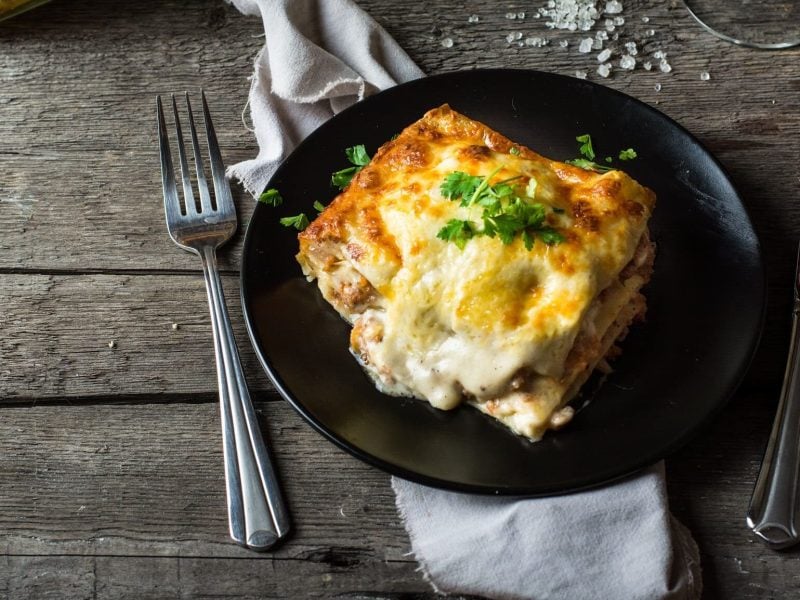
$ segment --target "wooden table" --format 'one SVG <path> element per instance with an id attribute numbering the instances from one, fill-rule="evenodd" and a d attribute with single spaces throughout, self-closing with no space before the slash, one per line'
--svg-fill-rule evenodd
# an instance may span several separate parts
<path id="1" fill-rule="evenodd" d="M 221 255 L 232 316 L 265 434 L 274 448 L 295 524 L 294 536 L 274 553 L 256 555 L 228 543 L 216 391 L 208 311 L 197 259 L 176 249 L 164 231 L 155 128 L 155 94 L 204 87 L 210 97 L 224 157 L 228 164 L 254 156 L 256 144 L 241 122 L 253 59 L 263 42 L 260 19 L 245 17 L 219 0 L 175 0 L 121 3 L 99 0 L 58 1 L 0 26 L 0 487 L 0 598 L 276 597 L 433 598 L 409 553 L 409 542 L 397 516 L 388 477 L 326 443 L 273 391 L 248 345 L 237 299 L 241 234 Z M 726 166 L 744 198 L 761 237 L 769 270 L 770 306 L 762 343 L 746 381 L 723 413 L 693 442 L 666 462 L 673 513 L 692 530 L 702 552 L 706 598 L 786 598 L 800 593 L 797 552 L 775 553 L 754 540 L 744 525 L 744 515 L 772 420 L 786 353 L 794 247 L 800 224 L 800 49 L 773 53 L 738 48 L 703 33 L 678 2 L 625 1 L 626 36 L 643 38 L 642 51 L 667 50 L 673 73 L 615 71 L 604 83 L 654 105 L 696 134 Z M 530 16 L 543 2 L 516 2 L 516 11 L 528 11 L 524 21 L 506 19 L 510 5 L 471 1 L 360 0 L 428 74 L 473 67 L 525 67 L 570 74 L 581 68 L 597 81 L 595 54 L 577 53 L 578 35 L 553 34 Z M 553 38 L 544 48 L 508 44 L 506 34 L 517 31 Z M 237 188 L 243 232 L 252 201 Z"/>

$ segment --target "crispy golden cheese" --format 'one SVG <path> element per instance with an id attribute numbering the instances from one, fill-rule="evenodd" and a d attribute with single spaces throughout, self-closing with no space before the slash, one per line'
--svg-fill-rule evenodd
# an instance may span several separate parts
<path id="1" fill-rule="evenodd" d="M 323 297 L 352 325 L 351 350 L 382 392 L 425 399 L 437 408 L 451 409 L 466 401 L 528 439 L 539 440 L 546 430 L 558 428 L 570 420 L 574 410 L 565 404 L 574 396 L 595 368 L 603 368 L 630 324 L 644 315 L 645 301 L 639 290 L 650 278 L 654 252 L 646 227 L 656 195 L 619 170 L 597 173 L 547 159 L 445 106 L 433 109 L 377 151 L 370 163 L 299 237 L 300 251 L 297 258 L 309 280 L 316 278 Z M 529 251 L 520 238 L 506 245 L 498 237 L 474 236 L 462 248 L 436 236 L 449 219 L 481 220 L 481 207 L 466 206 L 442 196 L 440 185 L 452 171 L 485 176 L 499 168 L 492 182 L 519 176 L 517 186 L 536 178 L 535 201 L 547 206 L 547 223 L 564 236 L 564 242 L 548 245 L 538 239 Z"/>

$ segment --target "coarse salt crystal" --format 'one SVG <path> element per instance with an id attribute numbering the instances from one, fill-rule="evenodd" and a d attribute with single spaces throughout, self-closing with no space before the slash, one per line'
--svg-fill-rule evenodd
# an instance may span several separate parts
<path id="1" fill-rule="evenodd" d="M 549 0 L 545 8 L 540 8 L 537 14 L 549 18 L 545 25 L 550 28 L 565 29 L 572 31 L 589 31 L 594 25 L 600 14 L 596 6 L 596 0 Z"/>
<path id="2" fill-rule="evenodd" d="M 596 39 L 603 40 L 607 40 L 609 36 L 608 37 L 608 32 L 601 30 L 596 32 Z"/>
<path id="3" fill-rule="evenodd" d="M 477 15 L 474 14 L 469 16 L 468 21 L 470 23 L 476 23 L 480 21 L 480 17 Z"/>
<path id="4" fill-rule="evenodd" d="M 635 58 L 631 56 L 626 54 L 621 57 L 619 65 L 621 69 L 628 70 L 632 70 L 635 68 L 636 62 Z"/>
<path id="5" fill-rule="evenodd" d="M 646 24 L 649 23 L 650 20 L 648 16 L 642 16 L 641 21 Z"/>
<path id="6" fill-rule="evenodd" d="M 621 26 L 625 24 L 625 20 L 624 17 L 619 16 L 614 18 L 614 25 L 617 26 Z"/>
<path id="7" fill-rule="evenodd" d="M 660 50 L 658 50 L 653 53 L 653 58 L 657 59 L 661 59 L 666 58 L 666 53 Z"/>
<path id="8" fill-rule="evenodd" d="M 611 52 L 612 53 L 610 49 L 605 49 L 597 55 L 597 58 L 598 62 L 604 63 L 608 61 L 608 60 L 611 56 Z"/>
<path id="9" fill-rule="evenodd" d="M 591 38 L 585 38 L 581 40 L 581 41 L 578 49 L 579 53 L 589 53 L 592 49 L 593 44 L 594 40 Z"/>
<path id="10" fill-rule="evenodd" d="M 607 14 L 618 14 L 622 12 L 623 8 L 622 4 L 617 0 L 611 0 L 606 3 L 605 12 Z"/>
<path id="11" fill-rule="evenodd" d="M 666 73 L 668 73 L 672 71 L 672 67 L 671 66 L 667 61 L 662 59 L 659 64 L 659 68 L 661 72 Z"/>
<path id="12" fill-rule="evenodd" d="M 654 29 L 648 29 L 647 31 L 646 29 L 645 35 L 648 37 L 652 37 L 656 34 L 655 33 Z"/>
<path id="13" fill-rule="evenodd" d="M 517 14 L 512 12 L 509 12 L 505 14 L 505 18 L 509 20 L 514 20 L 517 18 Z"/>
<path id="14" fill-rule="evenodd" d="M 454 44 L 453 40 L 449 37 L 446 37 L 441 40 L 441 46 L 445 48 L 452 48 Z"/>
<path id="15" fill-rule="evenodd" d="M 523 36 L 522 32 L 516 32 L 514 35 L 515 40 L 520 40 L 524 37 Z"/>
<path id="16" fill-rule="evenodd" d="M 705 71 L 702 71 L 700 75 L 700 79 L 703 81 L 707 81 L 711 79 L 711 76 L 709 72 Z"/>
<path id="17" fill-rule="evenodd" d="M 587 71 L 577 70 L 575 72 L 575 77 L 579 79 L 586 79 L 587 77 Z"/>
<path id="18" fill-rule="evenodd" d="M 510 44 L 514 42 L 515 38 L 515 37 L 514 33 L 510 33 L 505 37 L 506 41 Z"/>
<path id="19" fill-rule="evenodd" d="M 535 47 L 542 47 L 549 44 L 549 40 L 539 37 L 527 37 L 525 40 L 525 45 Z"/>
<path id="20" fill-rule="evenodd" d="M 611 40 L 615 41 L 619 39 L 619 33 L 615 32 L 612 36 Z"/>
<path id="21" fill-rule="evenodd" d="M 662 86 L 660 83 L 656 83 L 654 86 L 654 90 L 657 92 L 660 92 L 662 88 Z"/>
<path id="22" fill-rule="evenodd" d="M 526 15 L 526 13 L 524 12 L 518 12 L 517 15 L 517 19 L 521 19 L 519 20 L 525 19 Z"/>
<path id="23" fill-rule="evenodd" d="M 563 48 L 567 48 L 569 45 L 569 41 L 567 40 L 562 40 L 559 42 L 559 46 Z"/>
<path id="24" fill-rule="evenodd" d="M 600 38 L 596 38 L 593 43 L 592 48 L 594 50 L 601 50 L 603 47 L 603 42 Z"/>
<path id="25" fill-rule="evenodd" d="M 598 66 L 597 72 L 601 77 L 606 78 L 610 75 L 612 68 L 609 62 Z"/>
<path id="26" fill-rule="evenodd" d="M 625 42 L 625 47 L 629 55 L 634 56 L 638 55 L 638 50 L 635 42 L 627 42 L 626 44 Z"/>
<path id="27" fill-rule="evenodd" d="M 652 63 L 649 61 L 645 61 L 643 64 L 643 68 L 648 71 L 650 71 L 652 68 Z"/>

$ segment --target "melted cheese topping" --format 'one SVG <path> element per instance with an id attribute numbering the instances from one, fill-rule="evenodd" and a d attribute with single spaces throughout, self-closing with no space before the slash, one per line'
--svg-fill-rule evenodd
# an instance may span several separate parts
<path id="1" fill-rule="evenodd" d="M 506 398 L 506 409 L 529 424 L 512 428 L 532 437 L 563 403 L 569 384 L 565 372 L 567 358 L 598 294 L 615 281 L 636 250 L 655 201 L 654 194 L 620 171 L 598 174 L 546 159 L 526 148 L 517 146 L 496 132 L 444 106 L 431 111 L 384 146 L 335 201 L 301 234 L 298 258 L 308 278 L 318 278 L 322 294 L 354 326 L 350 346 L 382 391 L 427 399 L 437 408 L 451 409 L 465 399 L 478 404 Z M 450 218 L 481 222 L 481 207 L 464 207 L 442 196 L 439 185 L 454 170 L 485 176 L 499 168 L 491 183 L 517 176 L 521 191 L 532 177 L 537 181 L 535 201 L 560 211 L 548 210 L 547 223 L 565 235 L 565 242 L 549 247 L 538 239 L 529 251 L 519 238 L 506 246 L 498 238 L 474 237 L 462 249 L 435 236 Z M 526 373 L 524 385 L 517 382 Z"/>

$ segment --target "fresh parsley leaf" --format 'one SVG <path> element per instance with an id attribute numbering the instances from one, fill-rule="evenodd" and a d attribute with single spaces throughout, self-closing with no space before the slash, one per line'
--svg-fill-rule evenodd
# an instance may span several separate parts
<path id="1" fill-rule="evenodd" d="M 346 149 L 345 152 L 349 161 L 354 165 L 359 166 L 365 166 L 369 163 L 370 159 L 363 144 L 360 144 Z"/>
<path id="2" fill-rule="evenodd" d="M 323 212 L 325 210 L 326 206 L 322 204 L 318 201 L 314 201 L 313 208 L 319 213 Z"/>
<path id="3" fill-rule="evenodd" d="M 293 227 L 300 231 L 304 230 L 309 224 L 309 221 L 307 217 L 303 212 L 299 214 L 294 216 L 285 217 L 280 219 L 280 224 L 286 227 Z"/>
<path id="4" fill-rule="evenodd" d="M 625 161 L 634 159 L 638 156 L 636 151 L 632 148 L 628 148 L 620 151 L 619 155 L 619 159 Z"/>
<path id="5" fill-rule="evenodd" d="M 609 171 L 614 170 L 614 168 L 603 165 L 598 164 L 590 160 L 580 158 L 571 160 L 566 161 L 566 163 L 583 169 L 588 170 L 599 172 L 605 172 Z"/>
<path id="6" fill-rule="evenodd" d="M 595 153 L 592 144 L 591 136 L 588 134 L 584 134 L 576 137 L 576 141 L 581 142 L 582 145 L 579 148 L 579 153 L 589 160 L 593 161 L 595 157 Z"/>
<path id="7" fill-rule="evenodd" d="M 451 219 L 437 234 L 437 238 L 447 241 L 453 241 L 462 251 L 465 246 L 467 241 L 477 233 L 473 223 L 467 220 Z"/>
<path id="8" fill-rule="evenodd" d="M 490 237 L 498 236 L 504 244 L 511 244 L 516 234 L 524 228 L 524 224 L 518 216 L 506 212 L 495 215 L 490 215 L 484 212 L 483 217 L 484 228 L 483 233 Z"/>
<path id="9" fill-rule="evenodd" d="M 444 181 L 440 186 L 440 191 L 444 197 L 452 200 L 456 200 L 465 196 L 471 196 L 480 185 L 484 179 L 480 176 L 473 176 L 460 171 L 456 171 L 447 175 Z"/>
<path id="10" fill-rule="evenodd" d="M 530 251 L 533 247 L 535 239 L 533 235 L 526 229 L 522 233 L 522 239 L 526 249 Z"/>
<path id="11" fill-rule="evenodd" d="M 544 227 L 538 230 L 538 234 L 544 243 L 550 245 L 554 245 L 565 241 L 565 237 L 560 233 L 554 229 L 550 227 Z"/>
<path id="12" fill-rule="evenodd" d="M 277 207 L 283 203 L 283 199 L 281 195 L 277 189 L 271 188 L 264 191 L 258 198 L 259 202 L 261 202 L 270 206 Z"/>
<path id="13" fill-rule="evenodd" d="M 369 163 L 370 158 L 365 149 L 365 145 L 361 144 L 352 147 L 346 148 L 345 153 L 349 161 L 353 166 L 334 172 L 331 177 L 331 184 L 341 190 L 348 186 L 354 176 L 365 166 Z"/>
<path id="14" fill-rule="evenodd" d="M 354 166 L 353 167 L 349 167 L 333 173 L 331 179 L 331 184 L 336 187 L 342 190 L 349 184 L 353 177 L 362 167 Z"/>
<path id="15" fill-rule="evenodd" d="M 604 158 L 605 162 L 610 164 L 611 163 L 613 162 L 613 158 L 610 156 L 608 156 Z"/>
<path id="16" fill-rule="evenodd" d="M 520 155 L 520 151 L 518 147 L 512 146 L 509 151 L 509 153 L 515 156 L 519 156 Z"/>

